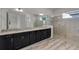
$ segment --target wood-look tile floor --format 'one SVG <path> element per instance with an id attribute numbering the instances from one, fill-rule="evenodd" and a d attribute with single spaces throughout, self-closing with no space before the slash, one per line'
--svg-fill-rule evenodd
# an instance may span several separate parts
<path id="1" fill-rule="evenodd" d="M 62 38 L 58 38 L 52 39 L 48 38 L 50 39 L 46 39 L 31 45 L 23 48 L 19 50 L 78 50 L 77 46 L 76 46 L 73 44 L 67 42 L 66 39 Z"/>

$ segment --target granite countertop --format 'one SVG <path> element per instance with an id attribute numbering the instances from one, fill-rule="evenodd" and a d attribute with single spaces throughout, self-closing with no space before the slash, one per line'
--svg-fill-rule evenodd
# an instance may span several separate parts
<path id="1" fill-rule="evenodd" d="M 53 28 L 53 26 L 49 26 L 51 25 L 47 26 L 44 26 L 31 28 L 21 29 L 9 30 L 0 32 L 0 36 L 3 35 L 16 34 L 14 33 L 26 32 L 31 31 L 40 30 L 48 28 Z"/>

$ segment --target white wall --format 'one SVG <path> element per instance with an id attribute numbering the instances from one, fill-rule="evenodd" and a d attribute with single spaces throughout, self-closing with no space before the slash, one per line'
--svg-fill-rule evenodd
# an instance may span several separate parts
<path id="1" fill-rule="evenodd" d="M 76 10 L 79 10 L 79 8 L 54 8 L 56 9 L 52 9 L 53 15 L 56 16 L 61 15 L 63 13 Z"/>
<path id="2" fill-rule="evenodd" d="M 2 24 L 1 17 L 1 8 L 0 11 L 0 32 L 1 30 L 1 22 Z"/>

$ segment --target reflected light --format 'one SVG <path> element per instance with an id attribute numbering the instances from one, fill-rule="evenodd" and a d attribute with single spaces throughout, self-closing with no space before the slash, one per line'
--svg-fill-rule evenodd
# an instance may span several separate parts
<path id="1" fill-rule="evenodd" d="M 23 9 L 19 8 L 14 9 L 19 12 L 23 12 Z"/>
<path id="2" fill-rule="evenodd" d="M 64 13 L 62 14 L 62 18 L 72 18 L 72 16 L 70 14 Z"/>
<path id="3" fill-rule="evenodd" d="M 42 15 L 41 16 L 45 14 L 41 13 L 38 15 Z"/>

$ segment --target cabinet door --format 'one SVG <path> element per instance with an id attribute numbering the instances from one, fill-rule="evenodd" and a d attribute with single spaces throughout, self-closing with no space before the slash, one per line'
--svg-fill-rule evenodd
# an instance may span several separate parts
<path id="1" fill-rule="evenodd" d="M 46 39 L 46 28 L 45 30 L 41 30 L 40 32 L 41 34 L 41 38 L 42 40 Z"/>
<path id="2" fill-rule="evenodd" d="M 21 40 L 23 41 L 21 41 L 23 46 L 28 46 L 30 44 L 29 41 L 29 32 L 25 32 L 21 34 Z"/>
<path id="3" fill-rule="evenodd" d="M 41 35 L 42 39 L 45 39 L 50 37 L 51 35 L 51 29 L 46 29 L 41 31 L 42 34 Z"/>
<path id="4" fill-rule="evenodd" d="M 38 41 L 44 40 L 46 36 L 46 30 L 39 30 L 38 32 L 37 30 L 37 35 Z"/>
<path id="5" fill-rule="evenodd" d="M 5 35 L 5 39 L 7 40 L 8 44 L 9 50 L 13 50 L 13 44 L 14 40 L 13 42 L 14 38 L 14 34 L 9 34 L 11 35 Z"/>
<path id="6" fill-rule="evenodd" d="M 19 34 L 15 34 L 14 37 L 14 49 L 18 49 L 21 48 L 22 45 L 21 40 L 22 42 L 21 38 L 21 35 Z"/>
<path id="7" fill-rule="evenodd" d="M 30 44 L 32 44 L 40 41 L 48 38 L 51 36 L 51 29 L 43 29 L 43 30 L 31 31 L 30 34 L 30 38 L 29 41 L 30 39 Z"/>
<path id="8" fill-rule="evenodd" d="M 7 50 L 11 49 L 11 42 L 10 38 L 8 38 L 5 36 L 1 36 L 0 39 L 0 50 Z"/>
<path id="9" fill-rule="evenodd" d="M 40 31 L 31 31 L 30 33 L 30 37 L 29 41 L 30 39 L 30 44 L 36 43 L 36 42 L 40 41 Z"/>
<path id="10" fill-rule="evenodd" d="M 41 34 L 43 33 L 39 30 L 37 31 L 35 31 L 35 41 L 38 42 L 42 40 Z"/>
<path id="11" fill-rule="evenodd" d="M 30 39 L 29 43 L 32 44 L 36 42 L 36 38 L 35 40 L 36 35 L 35 31 L 28 32 L 30 33 L 29 41 Z"/>
<path id="12" fill-rule="evenodd" d="M 14 49 L 19 49 L 28 45 L 29 45 L 29 32 L 25 33 L 21 33 L 15 34 L 14 39 Z"/>
<path id="13" fill-rule="evenodd" d="M 51 28 L 50 28 L 49 29 L 48 28 L 46 32 L 46 36 L 47 38 L 51 37 Z"/>
<path id="14" fill-rule="evenodd" d="M 39 41 L 49 38 L 51 35 L 51 29 L 43 29 L 45 30 L 41 30 L 37 31 L 36 36 L 38 41 Z"/>

